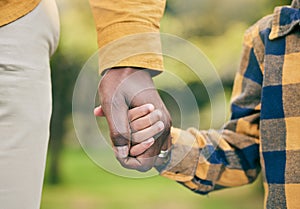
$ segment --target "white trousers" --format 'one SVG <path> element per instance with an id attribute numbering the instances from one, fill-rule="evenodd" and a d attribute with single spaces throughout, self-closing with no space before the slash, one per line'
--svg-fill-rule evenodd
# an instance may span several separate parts
<path id="1" fill-rule="evenodd" d="M 0 27 L 0 209 L 39 209 L 40 203 L 49 133 L 49 127 L 52 101 L 51 96 L 51 84 L 49 58 L 56 48 L 58 43 L 59 35 L 59 22 L 58 13 L 55 0 L 43 0 L 33 11 L 19 19 L 7 25 Z"/>

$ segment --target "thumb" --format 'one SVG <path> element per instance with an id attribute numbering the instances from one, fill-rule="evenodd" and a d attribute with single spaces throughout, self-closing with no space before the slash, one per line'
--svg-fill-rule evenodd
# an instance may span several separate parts
<path id="1" fill-rule="evenodd" d="M 108 124 L 110 132 L 110 136 L 113 144 L 113 148 L 115 152 L 117 158 L 125 158 L 129 156 L 130 140 L 131 136 L 129 123 L 128 118 L 128 107 L 125 101 L 120 103 L 117 104 L 119 105 L 112 104 L 107 106 L 107 109 L 104 109 L 106 119 L 107 119 Z"/>

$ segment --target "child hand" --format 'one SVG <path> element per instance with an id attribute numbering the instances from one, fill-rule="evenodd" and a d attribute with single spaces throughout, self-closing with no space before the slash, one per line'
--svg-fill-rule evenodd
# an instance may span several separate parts
<path id="1" fill-rule="evenodd" d="M 155 136 L 159 134 L 164 128 L 164 124 L 161 120 L 162 115 L 159 110 L 154 110 L 154 106 L 151 104 L 146 104 L 139 107 L 134 108 L 129 110 L 128 117 L 130 122 L 132 141 L 132 146 L 130 150 L 130 156 L 138 156 L 144 152 L 154 144 L 155 140 Z"/>
<path id="2" fill-rule="evenodd" d="M 135 157 L 142 154 L 154 144 L 155 140 L 155 136 L 159 134 L 164 128 L 164 124 L 161 120 L 162 114 L 159 110 L 154 110 L 154 106 L 151 104 L 146 104 L 141 106 L 133 108 L 128 111 L 128 117 L 130 125 L 131 131 L 131 139 L 130 156 Z M 105 116 L 101 106 L 95 108 L 94 113 L 97 116 Z"/>

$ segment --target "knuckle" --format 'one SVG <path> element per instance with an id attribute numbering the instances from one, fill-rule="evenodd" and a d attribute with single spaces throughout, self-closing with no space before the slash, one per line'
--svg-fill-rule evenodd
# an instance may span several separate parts
<path id="1" fill-rule="evenodd" d="M 110 135 L 111 138 L 114 145 L 117 146 L 122 146 L 127 144 L 128 143 L 129 135 L 128 137 L 129 133 L 112 132 L 111 132 Z"/>
<path id="2" fill-rule="evenodd" d="M 149 112 L 149 111 L 148 107 L 143 107 L 141 110 L 141 114 L 144 115 L 148 114 Z"/>
<path id="3" fill-rule="evenodd" d="M 129 169 L 133 169 L 133 166 L 129 164 L 126 163 L 124 159 L 117 158 L 117 159 L 121 165 L 123 167 Z"/>
<path id="4" fill-rule="evenodd" d="M 132 131 L 134 132 L 139 130 L 138 126 L 139 125 L 135 123 L 131 123 L 130 126 Z"/>
<path id="5" fill-rule="evenodd" d="M 110 135 L 112 139 L 118 139 L 123 137 L 121 133 L 117 132 L 111 132 L 111 134 Z"/>
<path id="6" fill-rule="evenodd" d="M 119 94 L 119 92 L 114 92 L 112 95 L 100 97 L 101 101 L 101 105 L 107 107 L 118 107 L 124 103 L 124 100 L 122 100 L 122 95 Z"/>
<path id="7" fill-rule="evenodd" d="M 113 101 L 113 98 L 111 96 L 107 96 L 101 95 L 100 96 L 101 105 L 105 107 L 108 106 L 106 107 L 110 107 Z"/>
<path id="8" fill-rule="evenodd" d="M 136 143 L 139 143 L 141 140 L 138 134 L 134 133 L 131 135 L 131 140 Z"/>
<path id="9" fill-rule="evenodd" d="M 139 158 L 140 164 L 136 169 L 137 170 L 141 172 L 146 172 L 153 168 L 154 164 L 154 160 L 155 161 L 153 157 L 149 157 L 145 158 Z"/>
<path id="10" fill-rule="evenodd" d="M 163 130 L 164 128 L 164 123 L 160 121 L 156 123 L 154 127 L 154 131 L 157 132 L 159 132 Z"/>
<path id="11" fill-rule="evenodd" d="M 153 112 L 150 116 L 150 120 L 151 122 L 155 122 L 161 119 L 162 115 L 161 111 L 160 110 L 157 110 L 153 111 Z"/>
<path id="12" fill-rule="evenodd" d="M 153 166 L 149 165 L 144 165 L 137 167 L 137 170 L 141 172 L 146 172 L 150 170 L 150 168 L 151 170 Z"/>

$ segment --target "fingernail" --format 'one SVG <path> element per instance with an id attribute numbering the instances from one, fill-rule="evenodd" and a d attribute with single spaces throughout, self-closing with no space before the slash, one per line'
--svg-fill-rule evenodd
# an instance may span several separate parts
<path id="1" fill-rule="evenodd" d="M 100 108 L 96 107 L 94 109 L 94 115 L 97 116 L 98 114 L 98 109 Z"/>
<path id="2" fill-rule="evenodd" d="M 163 130 L 164 128 L 165 127 L 163 122 L 162 121 L 158 121 L 160 122 L 157 122 L 157 127 L 158 125 L 159 130 Z"/>
<path id="3" fill-rule="evenodd" d="M 153 104 L 149 104 L 147 105 L 150 111 L 153 111 L 155 108 Z"/>
<path id="4" fill-rule="evenodd" d="M 162 112 L 158 109 L 154 111 L 158 112 L 157 113 L 159 118 L 163 117 L 162 116 Z"/>
<path id="5" fill-rule="evenodd" d="M 154 142 L 154 138 L 152 137 L 140 143 L 143 144 L 148 144 L 146 145 L 150 144 L 153 144 Z"/>
<path id="6" fill-rule="evenodd" d="M 116 146 L 118 147 L 114 147 L 115 155 L 119 158 L 126 158 L 128 155 L 128 150 L 129 152 L 128 146 Z"/>

